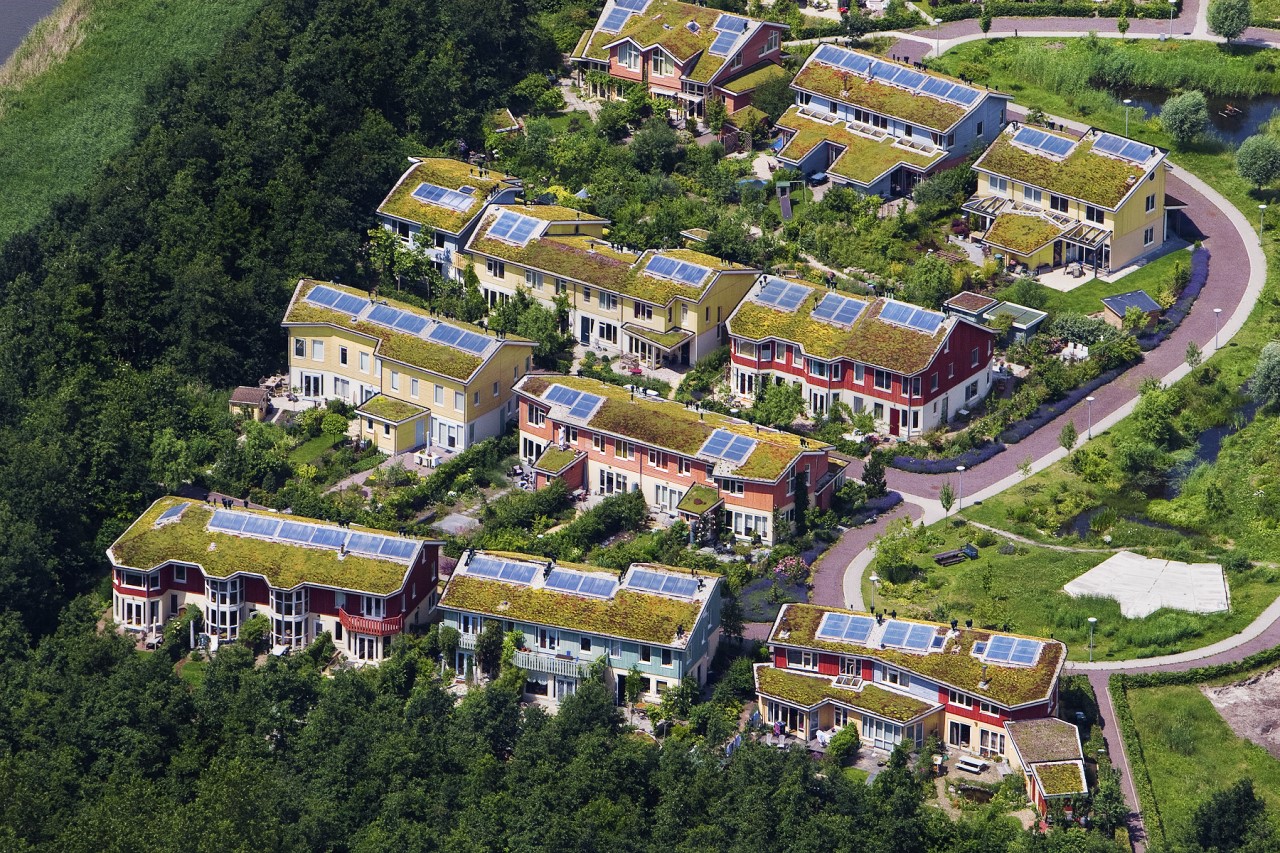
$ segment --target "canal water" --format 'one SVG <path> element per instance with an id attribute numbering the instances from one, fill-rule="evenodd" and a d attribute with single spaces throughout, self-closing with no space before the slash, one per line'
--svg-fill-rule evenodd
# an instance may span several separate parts
<path id="1" fill-rule="evenodd" d="M 1214 134 L 1233 147 L 1238 145 L 1245 139 L 1257 133 L 1260 126 L 1271 118 L 1273 112 L 1280 111 L 1280 95 L 1265 95 L 1252 98 L 1207 97 L 1211 126 Z M 1130 121 L 1138 121 L 1158 114 L 1165 101 L 1170 97 L 1172 93 L 1146 90 L 1113 93 L 1118 101 L 1128 98 L 1132 99 Z"/>
<path id="2" fill-rule="evenodd" d="M 36 22 L 50 13 L 58 6 L 60 0 L 0 0 L 0 62 L 8 58 Z"/>

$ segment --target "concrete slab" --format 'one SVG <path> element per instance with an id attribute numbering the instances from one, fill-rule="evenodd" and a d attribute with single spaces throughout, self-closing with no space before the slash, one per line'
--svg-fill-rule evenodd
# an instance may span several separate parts
<path id="1" fill-rule="evenodd" d="M 1064 590 L 1073 597 L 1094 596 L 1111 598 L 1120 602 L 1122 614 L 1129 618 L 1142 618 L 1164 607 L 1206 614 L 1229 610 L 1229 592 L 1221 565 L 1209 563 L 1192 564 L 1144 557 L 1135 553 L 1121 551 L 1065 585 Z"/>
<path id="2" fill-rule="evenodd" d="M 453 535 L 461 535 L 478 526 L 479 524 L 478 520 L 468 516 L 456 513 L 452 513 L 441 519 L 435 526 L 446 533 Z"/>

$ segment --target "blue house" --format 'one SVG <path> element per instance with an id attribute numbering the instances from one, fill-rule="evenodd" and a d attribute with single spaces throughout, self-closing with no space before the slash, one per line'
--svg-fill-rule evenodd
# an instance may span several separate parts
<path id="1" fill-rule="evenodd" d="M 523 639 L 514 663 L 527 673 L 526 695 L 554 708 L 561 699 L 576 692 L 579 683 L 593 666 L 601 664 L 620 705 L 625 702 L 625 679 L 634 666 L 641 675 L 641 701 L 657 701 L 665 690 L 690 677 L 704 685 L 719 641 L 722 585 L 721 577 L 655 564 L 634 564 L 624 573 L 519 554 L 469 550 L 462 555 L 437 606 L 443 624 L 457 629 L 462 637 L 453 663 L 460 673 L 475 667 L 476 641 L 488 623 L 498 622 L 504 634 L 519 631 Z"/>
<path id="2" fill-rule="evenodd" d="M 791 83 L 797 100 L 777 123 L 786 138 L 777 160 L 810 175 L 825 173 L 832 181 L 886 199 L 907 195 L 921 178 L 956 164 L 973 149 L 987 146 L 1002 130 L 1009 95 L 969 85 L 958 80 L 831 44 L 820 44 Z"/>

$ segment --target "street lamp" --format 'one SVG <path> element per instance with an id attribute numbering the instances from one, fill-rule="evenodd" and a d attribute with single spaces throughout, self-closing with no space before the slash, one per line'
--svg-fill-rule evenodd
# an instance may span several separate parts
<path id="1" fill-rule="evenodd" d="M 1219 333 L 1221 326 L 1221 320 L 1222 308 L 1214 308 L 1215 320 L 1215 335 L 1214 348 L 1216 352 L 1219 348 Z"/>
<path id="2" fill-rule="evenodd" d="M 1169 28 L 1169 33 L 1168 37 L 1172 40 L 1173 32 L 1173 23 L 1174 11 L 1177 4 L 1178 0 L 1169 0 L 1170 11 Z"/>
<path id="3" fill-rule="evenodd" d="M 935 17 L 935 52 L 934 57 L 937 58 L 940 54 L 940 25 L 941 21 L 940 17 Z"/>
<path id="4" fill-rule="evenodd" d="M 1091 415 L 1091 407 L 1095 397 L 1091 395 L 1086 397 L 1087 409 L 1087 438 L 1091 440 L 1091 426 L 1092 422 Z"/>
<path id="5" fill-rule="evenodd" d="M 1097 621 L 1097 617 L 1088 617 L 1089 627 L 1090 631 L 1089 638 L 1089 663 L 1093 662 L 1094 631 Z"/>
<path id="6" fill-rule="evenodd" d="M 1132 99 L 1127 98 L 1123 100 L 1125 119 L 1125 136 L 1129 136 L 1129 109 L 1132 103 Z"/>
<path id="7" fill-rule="evenodd" d="M 966 466 L 962 465 L 958 465 L 956 469 L 959 475 L 958 504 L 957 509 L 958 513 L 963 507 L 963 474 Z"/>
<path id="8" fill-rule="evenodd" d="M 1261 244 L 1265 225 L 1264 222 L 1264 215 L 1267 208 L 1267 204 L 1259 204 L 1258 207 L 1260 213 L 1259 218 L 1259 238 Z"/>

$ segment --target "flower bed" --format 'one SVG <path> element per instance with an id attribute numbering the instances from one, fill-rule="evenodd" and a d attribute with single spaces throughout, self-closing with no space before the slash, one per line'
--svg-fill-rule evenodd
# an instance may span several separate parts
<path id="1" fill-rule="evenodd" d="M 779 593 L 775 602 L 773 591 L 775 580 L 772 576 L 755 580 L 741 589 L 739 597 L 744 620 L 750 622 L 772 622 L 776 617 L 782 605 L 786 603 L 806 602 L 808 597 L 807 587 L 802 583 L 793 583 L 777 582 Z"/>
<path id="2" fill-rule="evenodd" d="M 1145 352 L 1153 349 L 1174 332 L 1185 318 L 1206 283 L 1209 270 L 1210 254 L 1209 250 L 1203 247 L 1193 248 L 1189 279 L 1174 305 L 1164 312 L 1161 322 L 1153 332 L 1138 338 L 1140 345 Z"/>
<path id="3" fill-rule="evenodd" d="M 868 500 L 863 508 L 852 514 L 849 520 L 849 526 L 858 526 L 865 523 L 871 518 L 882 514 L 902 503 L 902 496 L 896 492 L 891 492 L 884 496 Z"/>
<path id="4" fill-rule="evenodd" d="M 894 456 L 889 463 L 894 468 L 912 473 L 931 474 L 941 474 L 955 472 L 958 465 L 963 465 L 967 468 L 971 468 L 986 461 L 1005 450 L 1005 445 L 999 441 L 989 443 L 981 447 L 972 449 L 956 456 L 937 459 L 924 459 L 902 455 Z"/>

